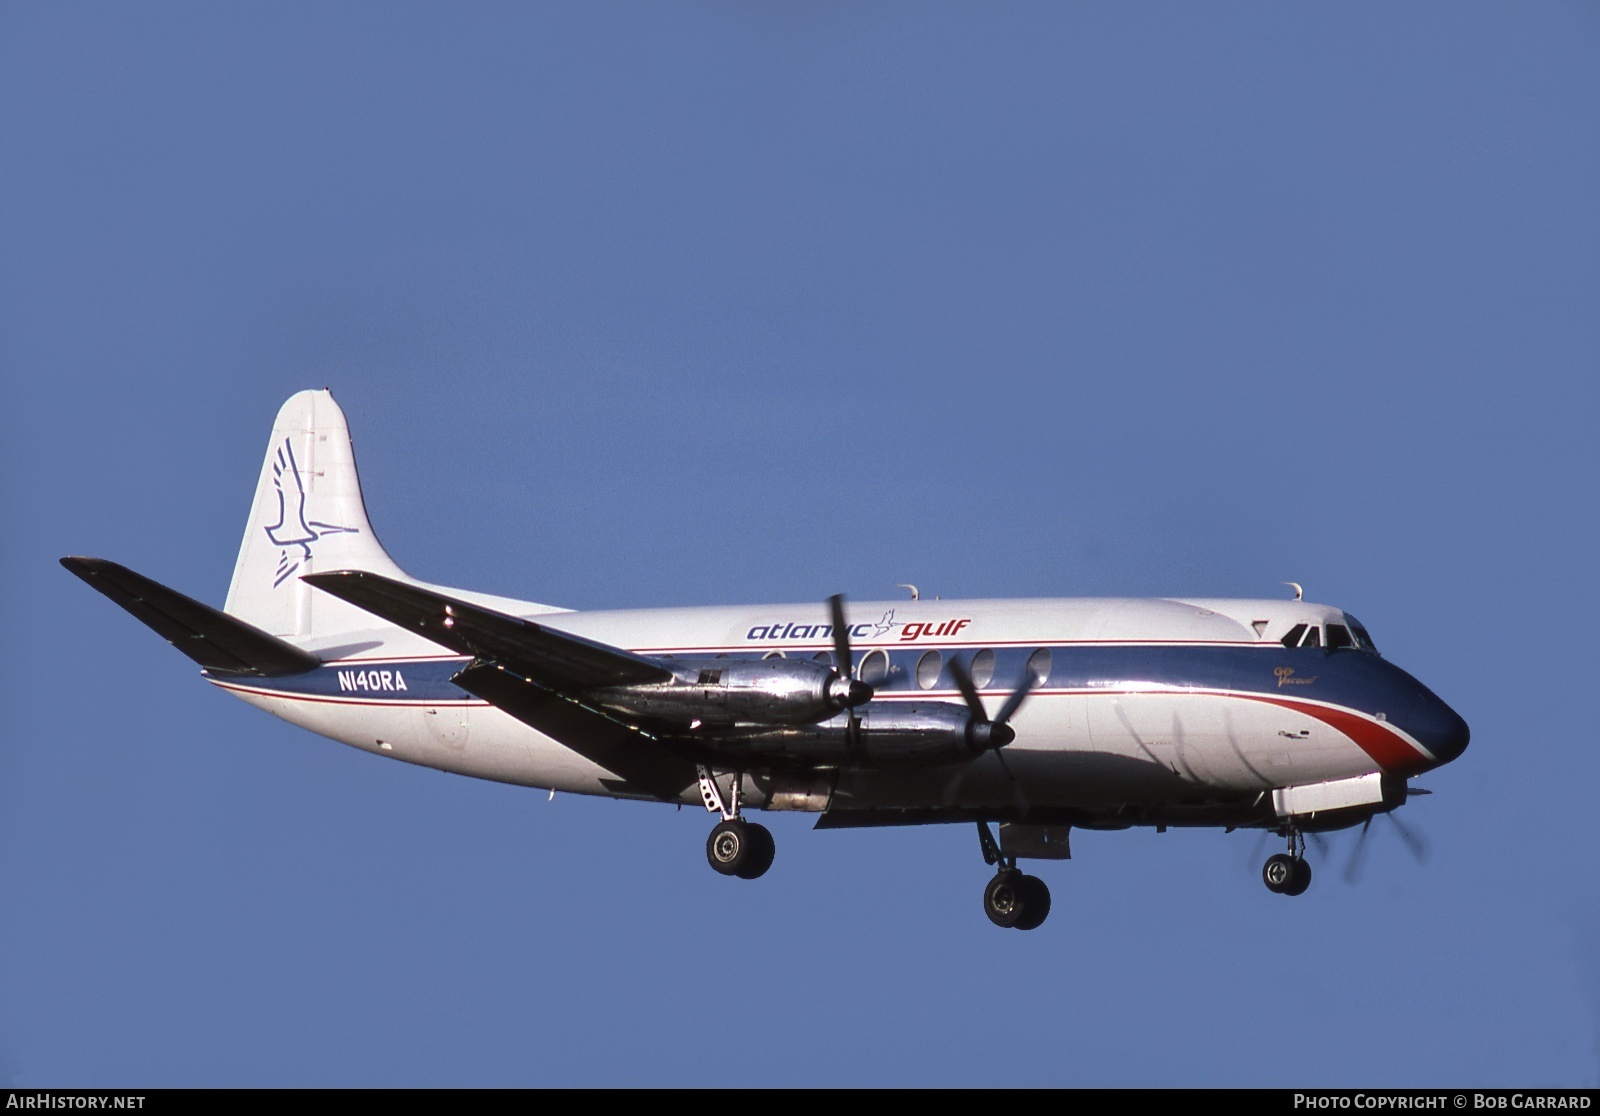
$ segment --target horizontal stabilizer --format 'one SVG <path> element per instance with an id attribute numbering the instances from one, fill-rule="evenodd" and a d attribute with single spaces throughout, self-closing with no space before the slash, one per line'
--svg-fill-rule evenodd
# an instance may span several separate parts
<path id="1" fill-rule="evenodd" d="M 536 684 L 563 693 L 598 687 L 667 681 L 672 673 L 651 659 L 444 595 L 437 592 L 366 571 L 346 570 L 306 575 L 302 581 L 465 656 L 515 666 L 520 674 Z"/>
<path id="2" fill-rule="evenodd" d="M 115 563 L 91 557 L 63 557 L 60 564 L 162 636 L 178 650 L 210 672 L 271 677 L 303 673 L 321 666 L 319 658 L 247 623 L 186 596 Z"/>

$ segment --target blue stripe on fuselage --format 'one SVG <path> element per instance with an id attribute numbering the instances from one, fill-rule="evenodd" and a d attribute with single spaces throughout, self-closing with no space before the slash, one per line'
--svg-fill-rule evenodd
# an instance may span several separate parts
<path id="1" fill-rule="evenodd" d="M 1043 646 L 1050 651 L 1051 665 L 1041 690 L 1122 691 L 1147 687 L 1231 691 L 1325 702 L 1373 715 L 1380 713 L 1402 730 L 1413 717 L 1431 712 L 1431 703 L 1443 704 L 1412 676 L 1378 656 L 1354 650 L 1286 649 L 1272 643 L 1234 646 L 1210 644 L 1070 644 L 994 648 L 994 674 L 984 692 L 1001 696 L 1019 686 L 1030 657 Z M 433 702 L 478 701 L 449 680 L 466 664 L 466 659 L 338 661 L 302 675 L 250 681 L 249 687 L 292 695 L 356 701 Z M 918 663 L 931 649 L 945 657 L 932 690 L 952 694 L 957 690 L 948 666 L 949 651 L 926 645 L 914 648 L 885 648 L 893 672 L 877 689 L 885 697 L 926 694 L 916 681 Z M 956 653 L 969 662 L 974 649 L 963 648 Z M 728 659 L 752 659 L 759 655 L 734 653 Z M 810 657 L 812 650 L 789 652 L 796 657 Z M 701 653 L 663 658 L 710 657 Z"/>
<path id="2" fill-rule="evenodd" d="M 1376 655 L 1356 650 L 1287 649 L 1275 644 L 1044 644 L 1031 646 L 994 648 L 994 674 L 984 692 L 997 697 L 1017 689 L 1032 655 L 1048 649 L 1052 664 L 1040 692 L 1116 693 L 1142 689 L 1227 692 L 1337 706 L 1382 719 L 1422 744 L 1439 763 L 1456 758 L 1466 748 L 1470 733 L 1464 720 L 1411 675 Z M 413 704 L 482 703 L 450 680 L 467 662 L 466 658 L 334 662 L 302 675 L 239 682 L 213 679 L 232 688 L 308 700 L 369 704 Z M 876 688 L 884 699 L 916 697 L 959 700 L 948 666 L 949 650 L 925 645 L 913 648 L 883 648 L 891 663 L 891 675 Z M 917 664 L 931 650 L 945 657 L 931 690 L 917 684 Z M 791 657 L 810 658 L 823 648 L 784 648 Z M 661 658 L 710 659 L 713 653 L 698 651 Z M 976 651 L 970 644 L 956 650 L 967 662 Z M 734 652 L 727 659 L 755 659 L 762 655 Z"/>

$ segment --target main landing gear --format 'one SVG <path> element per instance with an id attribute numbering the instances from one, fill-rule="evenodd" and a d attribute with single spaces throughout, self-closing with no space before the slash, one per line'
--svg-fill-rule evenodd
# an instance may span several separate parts
<path id="1" fill-rule="evenodd" d="M 999 866 L 998 872 L 985 888 L 983 902 L 986 915 L 997 926 L 1027 930 L 1035 929 L 1044 922 L 1050 912 L 1051 900 L 1048 888 L 1039 878 L 1020 872 L 1016 866 L 1016 858 L 1004 856 L 986 821 L 978 821 L 980 846 L 986 863 Z"/>
<path id="2" fill-rule="evenodd" d="M 1271 855 L 1264 864 L 1262 875 L 1266 887 L 1274 893 L 1297 896 L 1305 892 L 1310 885 L 1312 873 L 1309 864 L 1304 857 L 1304 837 L 1296 830 L 1290 828 L 1288 832 L 1289 852 Z"/>
<path id="3" fill-rule="evenodd" d="M 735 772 L 726 798 L 712 773 L 702 765 L 698 770 L 702 798 L 708 811 L 722 814 L 722 819 L 711 831 L 706 844 L 707 859 L 713 869 L 721 874 L 747 879 L 757 879 L 771 867 L 775 856 L 775 842 L 769 830 L 760 824 L 746 822 L 740 815 L 739 789 L 743 774 Z"/>

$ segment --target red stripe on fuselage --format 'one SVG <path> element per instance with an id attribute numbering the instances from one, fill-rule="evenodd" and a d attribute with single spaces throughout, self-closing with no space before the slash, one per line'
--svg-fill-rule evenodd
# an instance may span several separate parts
<path id="1" fill-rule="evenodd" d="M 1329 725 L 1352 739 L 1387 773 L 1409 777 L 1437 767 L 1437 762 L 1388 726 L 1346 710 L 1311 703 L 1272 697 L 1241 694 L 1235 696 L 1279 706 L 1313 717 Z"/>

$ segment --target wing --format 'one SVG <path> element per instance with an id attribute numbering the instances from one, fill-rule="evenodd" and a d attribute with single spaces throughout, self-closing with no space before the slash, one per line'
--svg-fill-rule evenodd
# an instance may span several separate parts
<path id="1" fill-rule="evenodd" d="M 452 679 L 459 686 L 622 778 L 626 785 L 617 789 L 672 801 L 697 780 L 694 765 L 663 745 L 655 736 L 583 701 L 581 692 L 589 688 L 668 680 L 672 673 L 651 659 L 362 570 L 305 575 L 303 581 L 474 660 Z"/>
<path id="2" fill-rule="evenodd" d="M 273 677 L 303 673 L 321 666 L 319 658 L 247 623 L 186 596 L 106 559 L 73 556 L 61 558 L 60 564 L 162 636 L 178 650 L 212 673 Z"/>
<path id="3" fill-rule="evenodd" d="M 655 660 L 362 570 L 304 575 L 303 581 L 460 654 L 513 666 L 522 677 L 537 685 L 559 692 L 574 692 L 595 687 L 666 681 L 673 675 Z"/>

